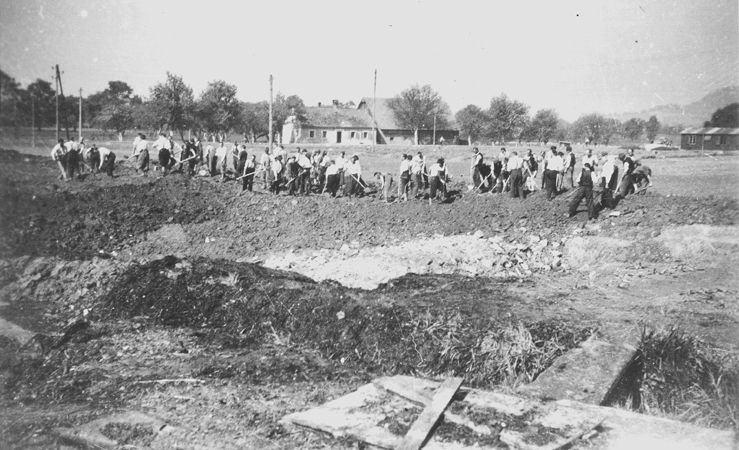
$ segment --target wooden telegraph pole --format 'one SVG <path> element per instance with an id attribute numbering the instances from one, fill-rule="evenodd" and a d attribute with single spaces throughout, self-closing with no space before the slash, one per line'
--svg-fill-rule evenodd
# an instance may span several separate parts
<path id="1" fill-rule="evenodd" d="M 59 139 L 59 89 L 58 70 L 58 66 L 56 66 L 51 69 L 56 69 L 54 73 L 55 85 L 55 138 L 57 142 Z"/>
<path id="2" fill-rule="evenodd" d="M 373 123 L 373 137 L 372 150 L 375 151 L 375 146 L 377 139 L 377 134 L 376 111 L 376 98 L 377 76 L 377 69 L 375 69 L 374 72 L 373 100 L 372 125 Z"/>
<path id="3" fill-rule="evenodd" d="M 32 93 L 31 95 L 32 105 L 32 129 L 31 131 L 32 135 L 32 147 L 35 148 L 36 146 L 36 141 L 35 136 L 36 132 L 35 128 L 35 97 Z"/>
<path id="4" fill-rule="evenodd" d="M 433 126 L 432 145 L 436 145 L 436 113 L 434 113 Z"/>
<path id="5" fill-rule="evenodd" d="M 79 114 L 78 134 L 79 140 L 81 143 L 82 139 L 82 88 L 80 88 L 79 91 Z"/>
<path id="6" fill-rule="evenodd" d="M 268 132 L 268 136 L 270 152 L 272 150 L 273 138 L 273 77 L 270 73 L 269 80 L 270 87 L 269 108 L 269 121 L 268 125 L 269 127 Z"/>

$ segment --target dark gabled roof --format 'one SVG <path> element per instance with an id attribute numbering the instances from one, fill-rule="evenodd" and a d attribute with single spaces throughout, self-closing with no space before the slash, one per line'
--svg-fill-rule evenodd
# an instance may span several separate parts
<path id="1" fill-rule="evenodd" d="M 710 135 L 739 135 L 739 128 L 722 128 L 714 127 L 716 128 L 708 127 L 695 127 L 693 128 L 688 128 L 680 132 L 682 134 Z"/>
<path id="2" fill-rule="evenodd" d="M 402 127 L 396 122 L 394 113 L 393 112 L 389 105 L 391 98 L 376 98 L 377 103 L 375 108 L 373 98 L 367 97 L 363 97 L 360 101 L 357 109 L 366 109 L 371 117 L 375 113 L 377 125 L 381 130 L 407 130 L 407 128 Z M 453 117 L 447 117 L 447 121 L 449 124 L 448 130 L 456 130 L 455 122 Z"/>
<path id="3" fill-rule="evenodd" d="M 373 127 L 371 119 L 364 111 L 352 108 L 344 108 L 332 106 L 320 106 L 316 107 L 306 107 L 306 120 L 301 127 L 334 128 L 366 128 L 370 129 Z"/>

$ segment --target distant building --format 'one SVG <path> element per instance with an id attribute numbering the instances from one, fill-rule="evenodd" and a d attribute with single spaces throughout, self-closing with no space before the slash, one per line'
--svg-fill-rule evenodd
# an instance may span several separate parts
<path id="1" fill-rule="evenodd" d="M 681 131 L 681 149 L 716 150 L 739 150 L 739 128 L 689 128 Z"/>
<path id="2" fill-rule="evenodd" d="M 377 99 L 377 108 L 372 108 L 372 98 L 363 98 L 357 108 L 341 107 L 335 99 L 330 106 L 320 105 L 306 108 L 304 120 L 300 121 L 296 116 L 289 116 L 282 128 L 282 144 L 300 143 L 372 145 L 374 139 L 377 144 L 414 144 L 414 134 L 412 130 L 402 128 L 396 123 L 393 112 L 388 106 L 389 98 Z M 436 129 L 436 143 L 454 144 L 458 141 L 459 131 L 455 129 Z M 433 124 L 430 129 L 419 130 L 419 143 L 432 143 L 434 134 Z M 376 119 L 373 121 L 373 113 L 376 109 Z M 450 124 L 452 118 L 446 118 Z"/>
<path id="3" fill-rule="evenodd" d="M 391 144 L 414 144 L 414 134 L 412 130 L 403 127 L 398 124 L 396 120 L 393 112 L 389 105 L 391 98 L 377 98 L 377 103 L 375 107 L 372 98 L 364 97 L 359 102 L 358 109 L 366 112 L 371 119 L 375 113 L 374 119 L 379 131 L 378 136 L 378 143 Z M 434 134 L 433 124 L 429 124 L 428 128 L 419 130 L 419 143 L 424 144 L 437 144 L 441 142 L 449 144 L 453 144 L 457 142 L 459 137 L 459 130 L 452 128 L 441 129 L 437 128 L 435 134 L 436 138 L 436 142 L 432 142 Z M 448 116 L 445 120 L 449 123 L 453 123 L 453 118 Z"/>
<path id="4" fill-rule="evenodd" d="M 306 107 L 305 119 L 301 122 L 294 116 L 290 116 L 285 122 L 282 132 L 282 144 L 299 143 L 332 144 L 352 144 L 357 145 L 372 144 L 373 134 L 373 127 L 371 119 L 366 113 L 355 108 L 340 107 L 335 99 L 332 105 L 326 106 L 320 104 L 314 107 Z"/>

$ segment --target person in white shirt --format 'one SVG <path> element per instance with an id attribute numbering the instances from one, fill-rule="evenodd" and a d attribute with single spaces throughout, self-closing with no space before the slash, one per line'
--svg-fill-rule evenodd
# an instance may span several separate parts
<path id="1" fill-rule="evenodd" d="M 256 167 L 256 156 L 252 153 L 248 158 L 244 164 L 243 176 L 242 181 L 242 191 L 247 191 L 252 192 L 253 188 L 253 183 Z"/>
<path id="2" fill-rule="evenodd" d="M 482 183 L 482 177 L 481 173 L 483 161 L 483 156 L 477 147 L 473 147 L 473 156 L 471 166 L 471 175 L 473 187 L 474 189 L 478 189 Z"/>
<path id="3" fill-rule="evenodd" d="M 589 148 L 588 150 L 587 148 L 586 154 L 583 158 L 582 161 L 583 167 L 585 164 L 589 164 L 593 169 L 594 171 L 597 166 L 597 160 L 595 156 L 593 156 L 593 150 Z"/>
<path id="4" fill-rule="evenodd" d="M 599 178 L 599 183 L 603 190 L 600 201 L 601 206 L 609 208 L 614 208 L 616 205 L 614 201 L 614 194 L 618 186 L 619 178 L 619 165 L 616 155 L 610 155 L 606 152 L 602 152 L 601 155 L 603 162 Z"/>
<path id="5" fill-rule="evenodd" d="M 217 159 L 215 153 L 215 148 L 212 144 L 208 144 L 205 149 L 205 159 L 207 164 L 208 172 L 211 177 L 216 175 L 218 171 L 217 163 Z"/>
<path id="6" fill-rule="evenodd" d="M 516 151 L 512 151 L 507 163 L 507 167 L 509 174 L 509 180 L 511 195 L 512 198 L 517 198 L 519 197 L 524 198 L 522 189 L 523 183 L 522 168 L 523 170 L 523 160 L 518 155 Z"/>
<path id="7" fill-rule="evenodd" d="M 326 169 L 326 179 L 325 190 L 334 198 L 340 186 L 340 177 L 339 173 L 340 169 L 334 160 L 329 160 L 328 165 Z"/>
<path id="8" fill-rule="evenodd" d="M 399 180 L 400 180 L 398 188 L 398 201 L 408 201 L 407 189 L 410 181 L 410 176 L 411 156 L 403 153 L 399 171 Z"/>
<path id="9" fill-rule="evenodd" d="M 361 181 L 361 168 L 358 157 L 357 155 L 353 155 L 350 162 L 345 169 L 347 173 L 345 180 L 345 195 L 350 197 L 354 195 L 360 196 L 363 185 Z"/>
<path id="10" fill-rule="evenodd" d="M 63 139 L 60 138 L 57 144 L 52 148 L 50 157 L 56 162 L 59 168 L 61 174 L 59 178 L 69 182 L 65 165 L 66 163 L 66 156 L 67 150 Z"/>
<path id="11" fill-rule="evenodd" d="M 146 175 L 149 169 L 149 159 L 148 142 L 144 134 L 139 133 L 135 141 L 134 152 L 131 156 L 135 158 L 135 167 L 137 174 L 140 170 L 142 176 Z"/>
<path id="12" fill-rule="evenodd" d="M 97 149 L 99 153 L 100 164 L 99 169 L 102 172 L 106 173 L 109 177 L 113 177 L 113 173 L 115 165 L 116 156 L 114 152 L 109 149 L 105 147 L 101 147 Z"/>
<path id="13" fill-rule="evenodd" d="M 76 171 L 79 175 L 79 164 L 81 157 L 79 150 L 80 146 L 75 137 L 73 140 L 67 141 L 64 145 L 66 149 L 66 161 L 65 165 L 67 173 L 69 179 L 73 179 Z"/>
<path id="14" fill-rule="evenodd" d="M 172 159 L 171 152 L 171 142 L 164 133 L 160 133 L 158 138 L 153 144 L 153 148 L 158 151 L 158 160 L 164 177 L 168 173 L 171 166 Z"/>
<path id="15" fill-rule="evenodd" d="M 374 178 L 380 182 L 381 197 L 386 203 L 390 203 L 389 196 L 390 190 L 392 186 L 393 180 L 391 173 L 374 172 Z"/>
<path id="16" fill-rule="evenodd" d="M 215 154 L 216 164 L 220 173 L 220 179 L 222 182 L 225 178 L 227 163 L 228 150 L 226 146 L 224 141 L 221 141 L 219 147 L 215 150 Z"/>
<path id="17" fill-rule="evenodd" d="M 282 156 L 277 155 L 274 160 L 271 164 L 272 180 L 273 180 L 270 189 L 270 191 L 276 194 L 279 194 L 280 187 L 282 180 L 281 176 L 283 169 L 282 160 Z"/>
<path id="18" fill-rule="evenodd" d="M 546 165 L 544 172 L 544 177 L 545 187 L 547 195 L 547 199 L 551 201 L 556 194 L 556 189 L 557 175 L 563 169 L 562 160 L 556 153 L 556 146 L 551 146 L 545 157 Z"/>
<path id="19" fill-rule="evenodd" d="M 575 156 L 570 145 L 566 145 L 565 151 L 564 168 L 564 177 L 563 186 L 565 181 L 569 181 L 569 188 L 572 189 L 575 187 L 574 175 L 574 171 L 576 160 Z"/>
<path id="20" fill-rule="evenodd" d="M 436 199 L 438 193 L 441 197 L 441 201 L 446 200 L 446 191 L 445 189 L 447 176 L 445 162 L 444 158 L 439 158 L 429 169 L 429 205 Z"/>
<path id="21" fill-rule="evenodd" d="M 311 173 L 313 166 L 307 149 L 303 149 L 296 161 L 299 167 L 298 184 L 300 194 L 309 195 L 311 190 Z"/>
<path id="22" fill-rule="evenodd" d="M 260 158 L 260 170 L 262 173 L 263 189 L 266 190 L 271 187 L 272 180 L 272 176 L 271 165 L 272 159 L 270 153 L 269 147 L 265 147 L 264 151 Z"/>
<path id="23" fill-rule="evenodd" d="M 340 156 L 335 159 L 335 164 L 337 168 L 339 176 L 339 189 L 343 188 L 345 184 L 345 169 L 348 162 L 345 157 L 345 152 L 341 150 Z"/>
<path id="24" fill-rule="evenodd" d="M 418 152 L 416 156 L 415 155 L 411 161 L 411 198 L 416 199 L 418 196 L 419 190 L 423 190 L 424 183 L 423 181 L 423 177 L 425 170 L 425 162 L 422 153 Z"/>

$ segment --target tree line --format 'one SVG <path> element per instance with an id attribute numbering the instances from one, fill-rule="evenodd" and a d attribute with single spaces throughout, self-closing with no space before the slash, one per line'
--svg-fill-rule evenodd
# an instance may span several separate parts
<path id="1" fill-rule="evenodd" d="M 430 85 L 414 85 L 392 98 L 389 105 L 399 125 L 414 132 L 417 144 L 419 130 L 444 129 L 456 124 L 462 138 L 474 143 L 521 141 L 547 143 L 551 141 L 574 141 L 608 145 L 615 136 L 635 142 L 645 139 L 652 142 L 659 133 L 677 134 L 681 127 L 663 127 L 655 115 L 648 119 L 632 118 L 622 122 L 596 113 L 584 114 L 572 123 L 565 122 L 554 109 L 541 109 L 531 114 L 528 105 L 502 94 L 491 99 L 487 108 L 469 104 L 452 116 L 448 105 Z M 206 133 L 220 137 L 237 132 L 247 141 L 254 142 L 269 134 L 268 101 L 246 102 L 237 100 L 237 87 L 222 80 L 211 81 L 197 97 L 181 76 L 167 72 L 165 80 L 152 86 L 146 99 L 134 94 L 132 89 L 125 81 L 110 81 L 104 90 L 91 94 L 83 99 L 83 125 L 116 132 L 122 138 L 128 130 L 172 131 L 184 138 L 185 132 Z M 24 88 L 0 69 L 0 126 L 28 126 L 33 122 L 38 129 L 55 125 L 55 92 L 50 81 L 38 79 Z M 286 119 L 294 114 L 299 122 L 305 121 L 305 104 L 299 96 L 277 93 L 273 101 L 273 134 L 278 136 Z M 68 96 L 60 100 L 60 123 L 76 129 L 78 121 L 78 97 Z M 729 126 L 736 121 L 738 104 L 732 104 L 715 112 L 705 126 Z M 339 106 L 353 107 L 355 103 L 350 102 Z"/>

